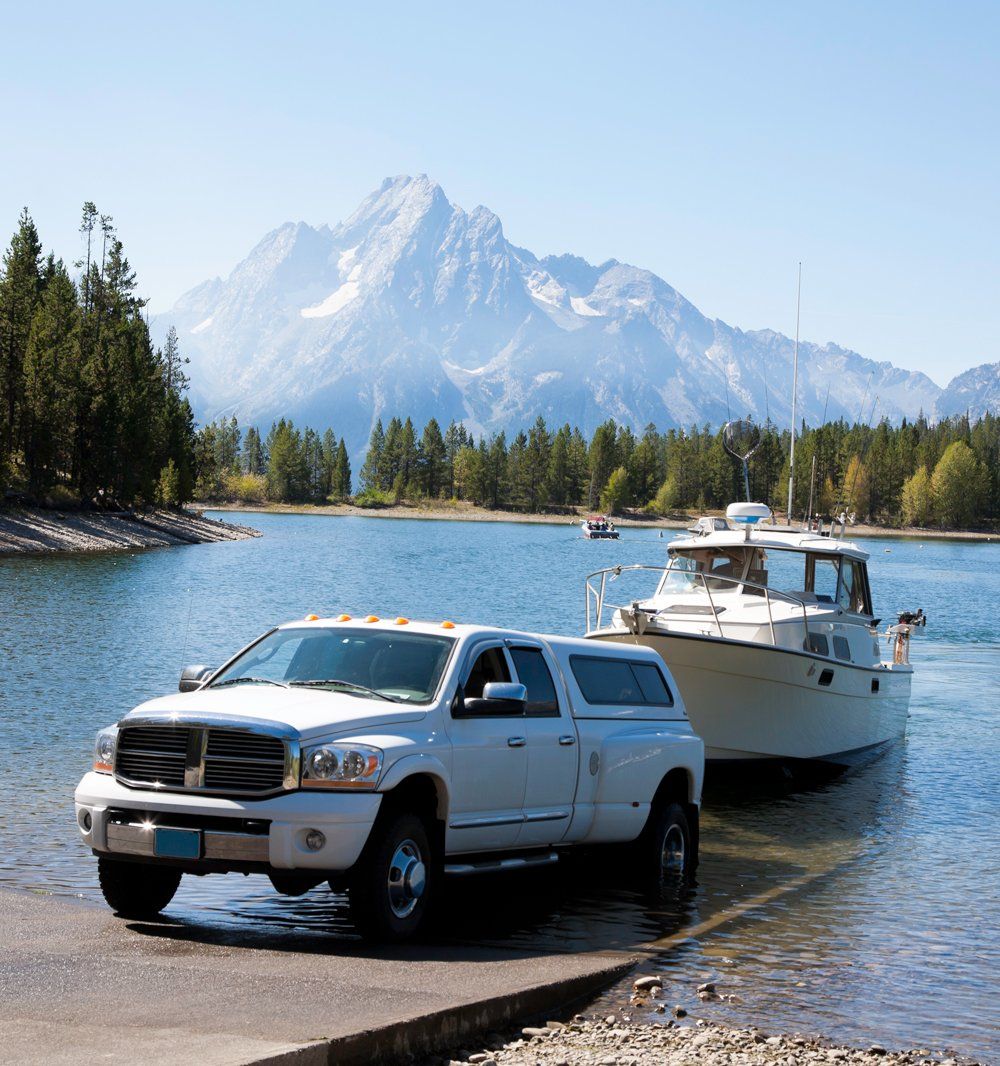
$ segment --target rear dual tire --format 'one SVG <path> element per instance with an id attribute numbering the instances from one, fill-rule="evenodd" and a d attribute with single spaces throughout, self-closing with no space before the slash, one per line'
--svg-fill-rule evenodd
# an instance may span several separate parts
<path id="1" fill-rule="evenodd" d="M 678 802 L 670 802 L 654 808 L 643 832 L 633 846 L 634 862 L 637 875 L 643 883 L 656 889 L 664 889 L 683 886 L 692 880 L 694 875 L 695 859 L 691 828 L 683 806 Z"/>

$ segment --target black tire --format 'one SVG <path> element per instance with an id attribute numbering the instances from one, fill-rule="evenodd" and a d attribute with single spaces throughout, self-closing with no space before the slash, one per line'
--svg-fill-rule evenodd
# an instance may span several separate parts
<path id="1" fill-rule="evenodd" d="M 432 851 L 427 823 L 415 814 L 387 812 L 385 817 L 379 819 L 361 856 L 349 874 L 349 895 L 351 914 L 357 928 L 366 939 L 381 942 L 397 942 L 413 938 L 424 925 L 437 892 L 438 865 Z"/>
<path id="2" fill-rule="evenodd" d="M 683 807 L 679 802 L 668 802 L 654 808 L 643 832 L 633 846 L 635 872 L 643 884 L 659 889 L 683 886 L 693 878 L 695 861 L 691 828 Z"/>
<path id="3" fill-rule="evenodd" d="M 167 867 L 123 862 L 101 857 L 98 861 L 99 883 L 106 902 L 121 917 L 131 919 L 153 919 L 170 903 L 176 892 L 182 877 L 181 871 Z"/>

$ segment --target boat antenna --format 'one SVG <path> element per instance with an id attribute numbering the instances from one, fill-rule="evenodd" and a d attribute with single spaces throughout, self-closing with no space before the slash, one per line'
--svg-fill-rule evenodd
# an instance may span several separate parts
<path id="1" fill-rule="evenodd" d="M 808 527 L 811 531 L 812 526 L 814 493 L 816 473 L 816 454 L 814 450 L 812 457 L 809 502 L 808 509 L 806 518 Z"/>
<path id="2" fill-rule="evenodd" d="M 723 428 L 722 436 L 724 448 L 736 459 L 742 464 L 742 469 L 746 501 L 750 503 L 750 493 L 748 467 L 749 459 L 761 445 L 761 434 L 759 428 L 751 420 L 745 420 L 728 421 Z"/>
<path id="3" fill-rule="evenodd" d="M 796 411 L 799 337 L 801 293 L 801 260 L 798 267 L 796 326 L 793 361 L 793 383 L 791 417 L 790 470 L 788 491 L 787 514 L 787 521 L 790 526 L 792 519 L 794 484 L 794 469 L 796 426 Z"/>

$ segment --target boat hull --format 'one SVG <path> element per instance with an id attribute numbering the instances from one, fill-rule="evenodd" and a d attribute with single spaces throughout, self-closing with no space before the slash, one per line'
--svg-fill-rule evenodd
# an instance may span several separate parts
<path id="1" fill-rule="evenodd" d="M 907 666 L 863 667 L 781 648 L 689 634 L 647 632 L 641 636 L 624 631 L 603 631 L 593 636 L 652 647 L 668 666 L 683 697 L 692 726 L 705 742 L 708 761 L 733 764 L 760 761 L 802 761 L 847 766 L 869 758 L 905 735 L 913 669 Z"/>

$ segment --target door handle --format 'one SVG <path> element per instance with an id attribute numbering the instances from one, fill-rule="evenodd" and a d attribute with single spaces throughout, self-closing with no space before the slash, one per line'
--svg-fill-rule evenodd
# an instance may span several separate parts
<path id="1" fill-rule="evenodd" d="M 559 737 L 558 743 L 562 746 L 572 746 L 576 741 L 575 735 L 563 735 Z"/>
<path id="2" fill-rule="evenodd" d="M 526 745 L 526 738 L 522 736 L 515 736 L 513 737 L 509 737 L 507 742 L 509 747 L 521 747 Z"/>

